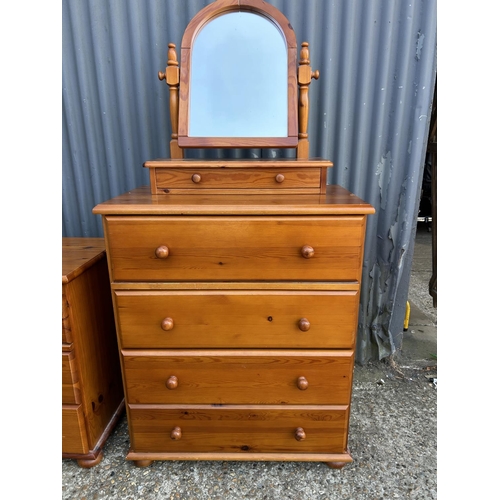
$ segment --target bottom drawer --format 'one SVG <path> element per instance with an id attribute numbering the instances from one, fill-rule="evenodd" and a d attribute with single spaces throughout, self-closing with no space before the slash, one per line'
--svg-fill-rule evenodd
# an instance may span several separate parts
<path id="1" fill-rule="evenodd" d="M 87 434 L 85 428 L 85 421 L 81 404 L 78 406 L 62 405 L 62 453 L 77 453 L 85 454 L 89 452 Z"/>
<path id="2" fill-rule="evenodd" d="M 174 407 L 139 405 L 130 405 L 129 420 L 132 450 L 136 453 L 173 453 L 180 452 L 225 453 L 231 452 L 250 453 L 344 453 L 347 446 L 348 406 L 289 406 L 285 409 L 279 406 L 251 407 L 226 406 L 218 408 L 200 405 Z"/>

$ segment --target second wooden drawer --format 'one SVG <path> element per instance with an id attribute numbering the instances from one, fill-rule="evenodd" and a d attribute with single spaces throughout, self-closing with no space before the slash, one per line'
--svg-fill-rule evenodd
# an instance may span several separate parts
<path id="1" fill-rule="evenodd" d="M 359 295 L 357 291 L 251 291 L 217 290 L 126 291 L 116 290 L 115 302 L 119 319 L 119 332 L 122 348 L 220 348 L 230 346 L 237 348 L 353 348 L 358 314 Z"/>

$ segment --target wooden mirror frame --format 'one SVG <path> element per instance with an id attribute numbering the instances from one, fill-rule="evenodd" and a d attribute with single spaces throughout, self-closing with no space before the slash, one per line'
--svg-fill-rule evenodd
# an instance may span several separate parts
<path id="1" fill-rule="evenodd" d="M 217 0 L 200 11 L 189 23 L 182 37 L 179 100 L 179 114 L 178 145 L 182 148 L 249 148 L 296 147 L 298 143 L 297 90 L 297 46 L 295 34 L 288 20 L 279 10 L 262 0 Z M 189 96 L 191 52 L 196 36 L 205 25 L 216 17 L 232 12 L 239 12 L 239 11 L 250 12 L 262 15 L 268 19 L 281 31 L 286 43 L 288 58 L 287 64 L 288 70 L 288 88 L 287 105 L 288 109 L 287 128 L 287 136 L 281 137 L 232 137 L 228 138 L 212 137 L 192 137 L 188 136 L 189 124 Z"/>
<path id="2" fill-rule="evenodd" d="M 295 34 L 287 18 L 276 8 L 262 0 L 216 0 L 197 13 L 189 23 L 184 33 L 181 45 L 181 70 L 178 62 L 175 44 L 169 43 L 167 67 L 164 72 L 158 71 L 159 80 L 165 80 L 170 89 L 170 114 L 172 130 L 170 145 L 171 159 L 180 159 L 184 157 L 183 148 L 297 148 L 297 158 L 305 159 L 309 158 L 308 121 L 309 102 L 308 92 L 311 81 L 319 78 L 319 71 L 311 71 L 308 42 L 302 43 L 299 64 L 297 68 L 297 47 Z M 288 115 L 287 120 L 288 136 L 275 138 L 243 137 L 220 138 L 216 137 L 188 137 L 189 115 L 189 92 L 191 49 L 197 34 L 207 23 L 216 17 L 227 13 L 239 11 L 253 12 L 264 16 L 276 25 L 281 31 L 286 42 L 288 57 L 288 94 L 287 99 Z"/>

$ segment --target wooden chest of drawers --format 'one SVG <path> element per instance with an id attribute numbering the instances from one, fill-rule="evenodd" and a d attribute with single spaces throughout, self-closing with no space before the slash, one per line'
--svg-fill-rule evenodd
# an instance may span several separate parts
<path id="1" fill-rule="evenodd" d="M 156 195 L 156 185 L 128 192 L 93 208 L 103 219 L 125 392 L 131 445 L 127 458 L 144 467 L 154 460 L 274 460 L 323 461 L 336 468 L 352 460 L 348 450 L 348 429 L 366 219 L 374 208 L 339 186 L 328 186 L 321 192 L 296 195 L 295 186 L 276 194 L 213 193 L 210 188 L 195 195 L 180 192 L 173 195 Z M 192 171 L 179 176 L 176 169 L 171 176 L 177 186 Z"/>
<path id="2" fill-rule="evenodd" d="M 62 457 L 76 459 L 81 467 L 90 467 L 101 462 L 103 445 L 123 412 L 124 400 L 109 278 L 103 238 L 62 238 Z"/>

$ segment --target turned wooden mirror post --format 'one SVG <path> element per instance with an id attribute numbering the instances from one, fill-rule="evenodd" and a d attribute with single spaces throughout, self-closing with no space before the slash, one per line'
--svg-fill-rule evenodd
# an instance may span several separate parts
<path id="1" fill-rule="evenodd" d="M 171 159 L 180 159 L 184 156 L 183 151 L 178 144 L 178 131 L 179 109 L 179 85 L 180 81 L 179 68 L 179 64 L 177 58 L 176 47 L 174 43 L 169 43 L 167 66 L 164 72 L 158 71 L 158 78 L 161 80 L 165 80 L 170 89 L 170 113 L 172 132 L 170 144 Z"/>
<path id="2" fill-rule="evenodd" d="M 299 141 L 297 151 L 297 158 L 307 159 L 309 156 L 308 124 L 309 104 L 309 100 L 308 96 L 309 88 L 312 78 L 317 79 L 319 78 L 319 70 L 312 72 L 309 57 L 309 44 L 303 41 L 300 57 L 298 72 L 299 96 L 299 107 L 298 111 L 299 115 Z"/>

